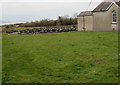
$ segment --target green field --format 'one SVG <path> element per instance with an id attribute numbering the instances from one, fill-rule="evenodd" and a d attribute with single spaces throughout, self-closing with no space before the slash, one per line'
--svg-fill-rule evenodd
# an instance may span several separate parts
<path id="1" fill-rule="evenodd" d="M 9 34 L 3 34 L 3 82 L 6 83 L 114 83 L 118 82 L 118 33 L 116 32 L 69 32 L 67 33 L 63 33 L 43 34 L 38 34 L 18 35 L 13 34 L 7 35 Z"/>

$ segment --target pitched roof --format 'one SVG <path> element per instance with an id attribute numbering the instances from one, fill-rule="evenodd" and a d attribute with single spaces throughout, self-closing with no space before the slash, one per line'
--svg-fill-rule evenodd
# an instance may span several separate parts
<path id="1" fill-rule="evenodd" d="M 80 16 L 92 16 L 93 15 L 93 12 L 103 12 L 103 11 L 106 11 L 109 10 L 110 7 L 112 6 L 112 4 L 114 4 L 113 2 L 110 1 L 110 2 L 105 2 L 105 1 L 98 5 L 93 11 L 85 11 L 85 12 L 82 12 L 78 15 L 79 18 Z M 116 5 L 118 5 L 118 7 L 120 7 L 120 1 L 119 0 L 116 0 L 115 4 L 116 3 Z M 106 0 L 107 1 L 107 0 Z"/>
<path id="2" fill-rule="evenodd" d="M 115 4 L 112 2 L 103 2 L 97 6 L 93 11 L 94 12 L 98 12 L 105 11 L 109 10 L 109 7 L 113 5 L 111 4 Z M 116 1 L 115 3 L 120 7 L 120 1 Z"/>
<path id="3" fill-rule="evenodd" d="M 78 16 L 78 17 L 83 16 L 92 16 L 94 14 L 90 11 L 84 11 L 86 12 L 81 12 Z"/>
<path id="4" fill-rule="evenodd" d="M 102 2 L 101 4 L 96 7 L 93 11 L 94 12 L 96 12 L 107 11 L 109 6 L 110 6 L 112 2 Z"/>
<path id="5" fill-rule="evenodd" d="M 118 2 L 115 3 L 120 7 L 120 1 Z"/>

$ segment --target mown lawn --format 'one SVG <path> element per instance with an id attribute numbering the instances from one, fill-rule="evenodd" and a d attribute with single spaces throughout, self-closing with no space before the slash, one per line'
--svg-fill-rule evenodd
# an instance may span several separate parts
<path id="1" fill-rule="evenodd" d="M 69 33 L 64 33 L 44 34 L 34 34 L 22 35 L 18 35 L 10 34 L 12 35 L 4 34 L 3 35 L 3 83 L 116 83 L 118 79 L 118 33 L 112 32 L 67 32 Z"/>

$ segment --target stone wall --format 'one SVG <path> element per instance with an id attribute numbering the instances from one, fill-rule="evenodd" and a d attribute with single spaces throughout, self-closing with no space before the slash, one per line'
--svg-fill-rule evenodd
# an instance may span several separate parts
<path id="1" fill-rule="evenodd" d="M 75 25 L 70 25 L 68 26 L 54 26 L 40 27 L 34 27 L 31 29 L 23 29 L 18 31 L 14 30 L 10 33 L 17 34 L 33 34 L 46 33 L 52 33 L 65 32 L 73 31 L 77 31 L 77 26 Z"/>

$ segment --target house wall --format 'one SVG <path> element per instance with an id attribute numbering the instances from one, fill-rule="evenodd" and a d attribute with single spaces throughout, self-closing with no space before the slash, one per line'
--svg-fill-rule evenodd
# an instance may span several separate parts
<path id="1" fill-rule="evenodd" d="M 84 31 L 83 28 L 84 26 L 86 32 L 87 31 L 93 31 L 93 16 L 86 16 L 82 17 L 78 17 L 78 31 Z"/>
<path id="2" fill-rule="evenodd" d="M 78 17 L 77 21 L 78 23 L 78 31 L 81 31 L 83 27 L 83 17 Z"/>
<path id="3" fill-rule="evenodd" d="M 94 16 L 93 18 L 94 22 L 93 29 L 95 31 L 113 31 L 113 29 L 117 31 L 118 29 L 118 21 L 117 19 L 117 23 L 112 23 L 112 11 L 115 10 L 116 10 L 116 11 L 118 15 L 118 7 L 114 4 L 113 4 L 108 11 L 102 12 L 93 12 Z"/>
<path id="4" fill-rule="evenodd" d="M 93 31 L 93 16 L 85 16 L 85 25 L 86 31 Z"/>

